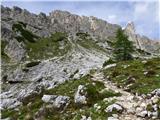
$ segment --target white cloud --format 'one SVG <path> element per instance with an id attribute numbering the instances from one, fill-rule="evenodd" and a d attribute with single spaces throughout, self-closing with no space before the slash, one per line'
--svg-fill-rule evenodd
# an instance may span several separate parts
<path id="1" fill-rule="evenodd" d="M 115 15 L 108 15 L 107 20 L 109 22 L 113 23 L 117 23 L 117 16 Z"/>
<path id="2" fill-rule="evenodd" d="M 137 3 L 135 6 L 135 13 L 140 14 L 141 14 L 145 13 L 149 6 L 149 3 Z"/>

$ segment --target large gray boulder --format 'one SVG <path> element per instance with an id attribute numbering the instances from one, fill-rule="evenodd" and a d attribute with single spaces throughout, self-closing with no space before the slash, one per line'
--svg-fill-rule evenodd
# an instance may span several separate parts
<path id="1" fill-rule="evenodd" d="M 64 96 L 50 95 L 43 95 L 42 100 L 43 102 L 47 103 L 52 104 L 54 108 L 63 109 L 68 106 L 70 98 L 68 96 Z"/>
<path id="2" fill-rule="evenodd" d="M 11 99 L 4 98 L 3 100 L 3 98 L 1 99 L 0 110 L 7 109 L 12 109 L 17 107 L 23 104 L 15 98 Z"/>

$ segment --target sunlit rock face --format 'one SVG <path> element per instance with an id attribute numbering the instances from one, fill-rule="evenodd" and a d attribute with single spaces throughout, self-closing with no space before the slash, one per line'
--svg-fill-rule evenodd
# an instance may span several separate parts
<path id="1" fill-rule="evenodd" d="M 151 53 L 159 54 L 160 52 L 160 43 L 159 41 L 151 40 L 145 36 L 140 36 L 142 35 L 136 34 L 136 32 L 135 27 L 133 22 L 129 22 L 125 28 L 124 30 L 125 32 L 128 36 L 130 41 L 132 41 L 136 47 L 137 48 L 145 51 Z"/>

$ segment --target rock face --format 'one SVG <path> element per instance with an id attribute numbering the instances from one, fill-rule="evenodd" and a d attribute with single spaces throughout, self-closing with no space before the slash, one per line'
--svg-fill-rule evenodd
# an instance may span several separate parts
<path id="1" fill-rule="evenodd" d="M 25 49 L 19 44 L 21 43 L 18 43 L 14 38 L 13 40 L 9 42 L 9 43 L 5 48 L 5 50 L 4 50 L 7 55 L 15 61 L 21 61 L 23 58 L 25 54 Z"/>
<path id="2" fill-rule="evenodd" d="M 129 36 L 129 40 L 132 41 L 137 48 L 138 49 L 143 50 L 149 53 L 159 54 L 160 52 L 160 42 L 158 41 L 151 40 L 148 38 L 144 36 L 139 36 L 141 35 L 137 34 L 136 33 L 135 27 L 133 22 L 129 22 L 124 30 L 125 30 L 125 33 Z"/>
<path id="3" fill-rule="evenodd" d="M 7 99 L 3 98 L 2 97 L 1 102 L 0 106 L 1 104 L 0 108 L 1 110 L 6 109 L 12 109 L 17 107 L 21 105 L 23 103 L 20 102 L 16 99 L 9 99 L 5 98 Z"/>

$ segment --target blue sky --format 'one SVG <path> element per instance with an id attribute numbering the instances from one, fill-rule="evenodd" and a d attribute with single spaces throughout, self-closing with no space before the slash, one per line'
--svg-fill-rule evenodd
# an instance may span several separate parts
<path id="1" fill-rule="evenodd" d="M 31 12 L 38 14 L 38 13 L 43 12 L 47 14 L 52 11 L 57 9 L 61 10 L 65 10 L 75 14 L 89 16 L 94 16 L 105 20 L 111 23 L 118 24 L 122 26 L 123 28 L 128 22 L 129 21 L 133 21 L 135 24 L 136 28 L 136 32 L 141 34 L 147 36 L 152 39 L 160 40 L 160 22 L 159 15 L 160 11 L 159 8 L 160 2 L 158 2 L 158 0 L 122 0 L 120 1 L 116 0 L 109 1 L 105 0 L 101 1 L 96 0 L 84 1 L 71 1 L 67 2 L 63 1 L 53 1 L 49 0 L 44 2 L 45 1 L 40 0 L 40 1 L 33 0 L 29 0 L 29 2 L 24 0 L 18 1 L 11 0 L 9 1 L 5 0 L 2 4 L 2 5 L 10 7 L 14 6 L 18 6 L 22 8 L 26 9 Z"/>

